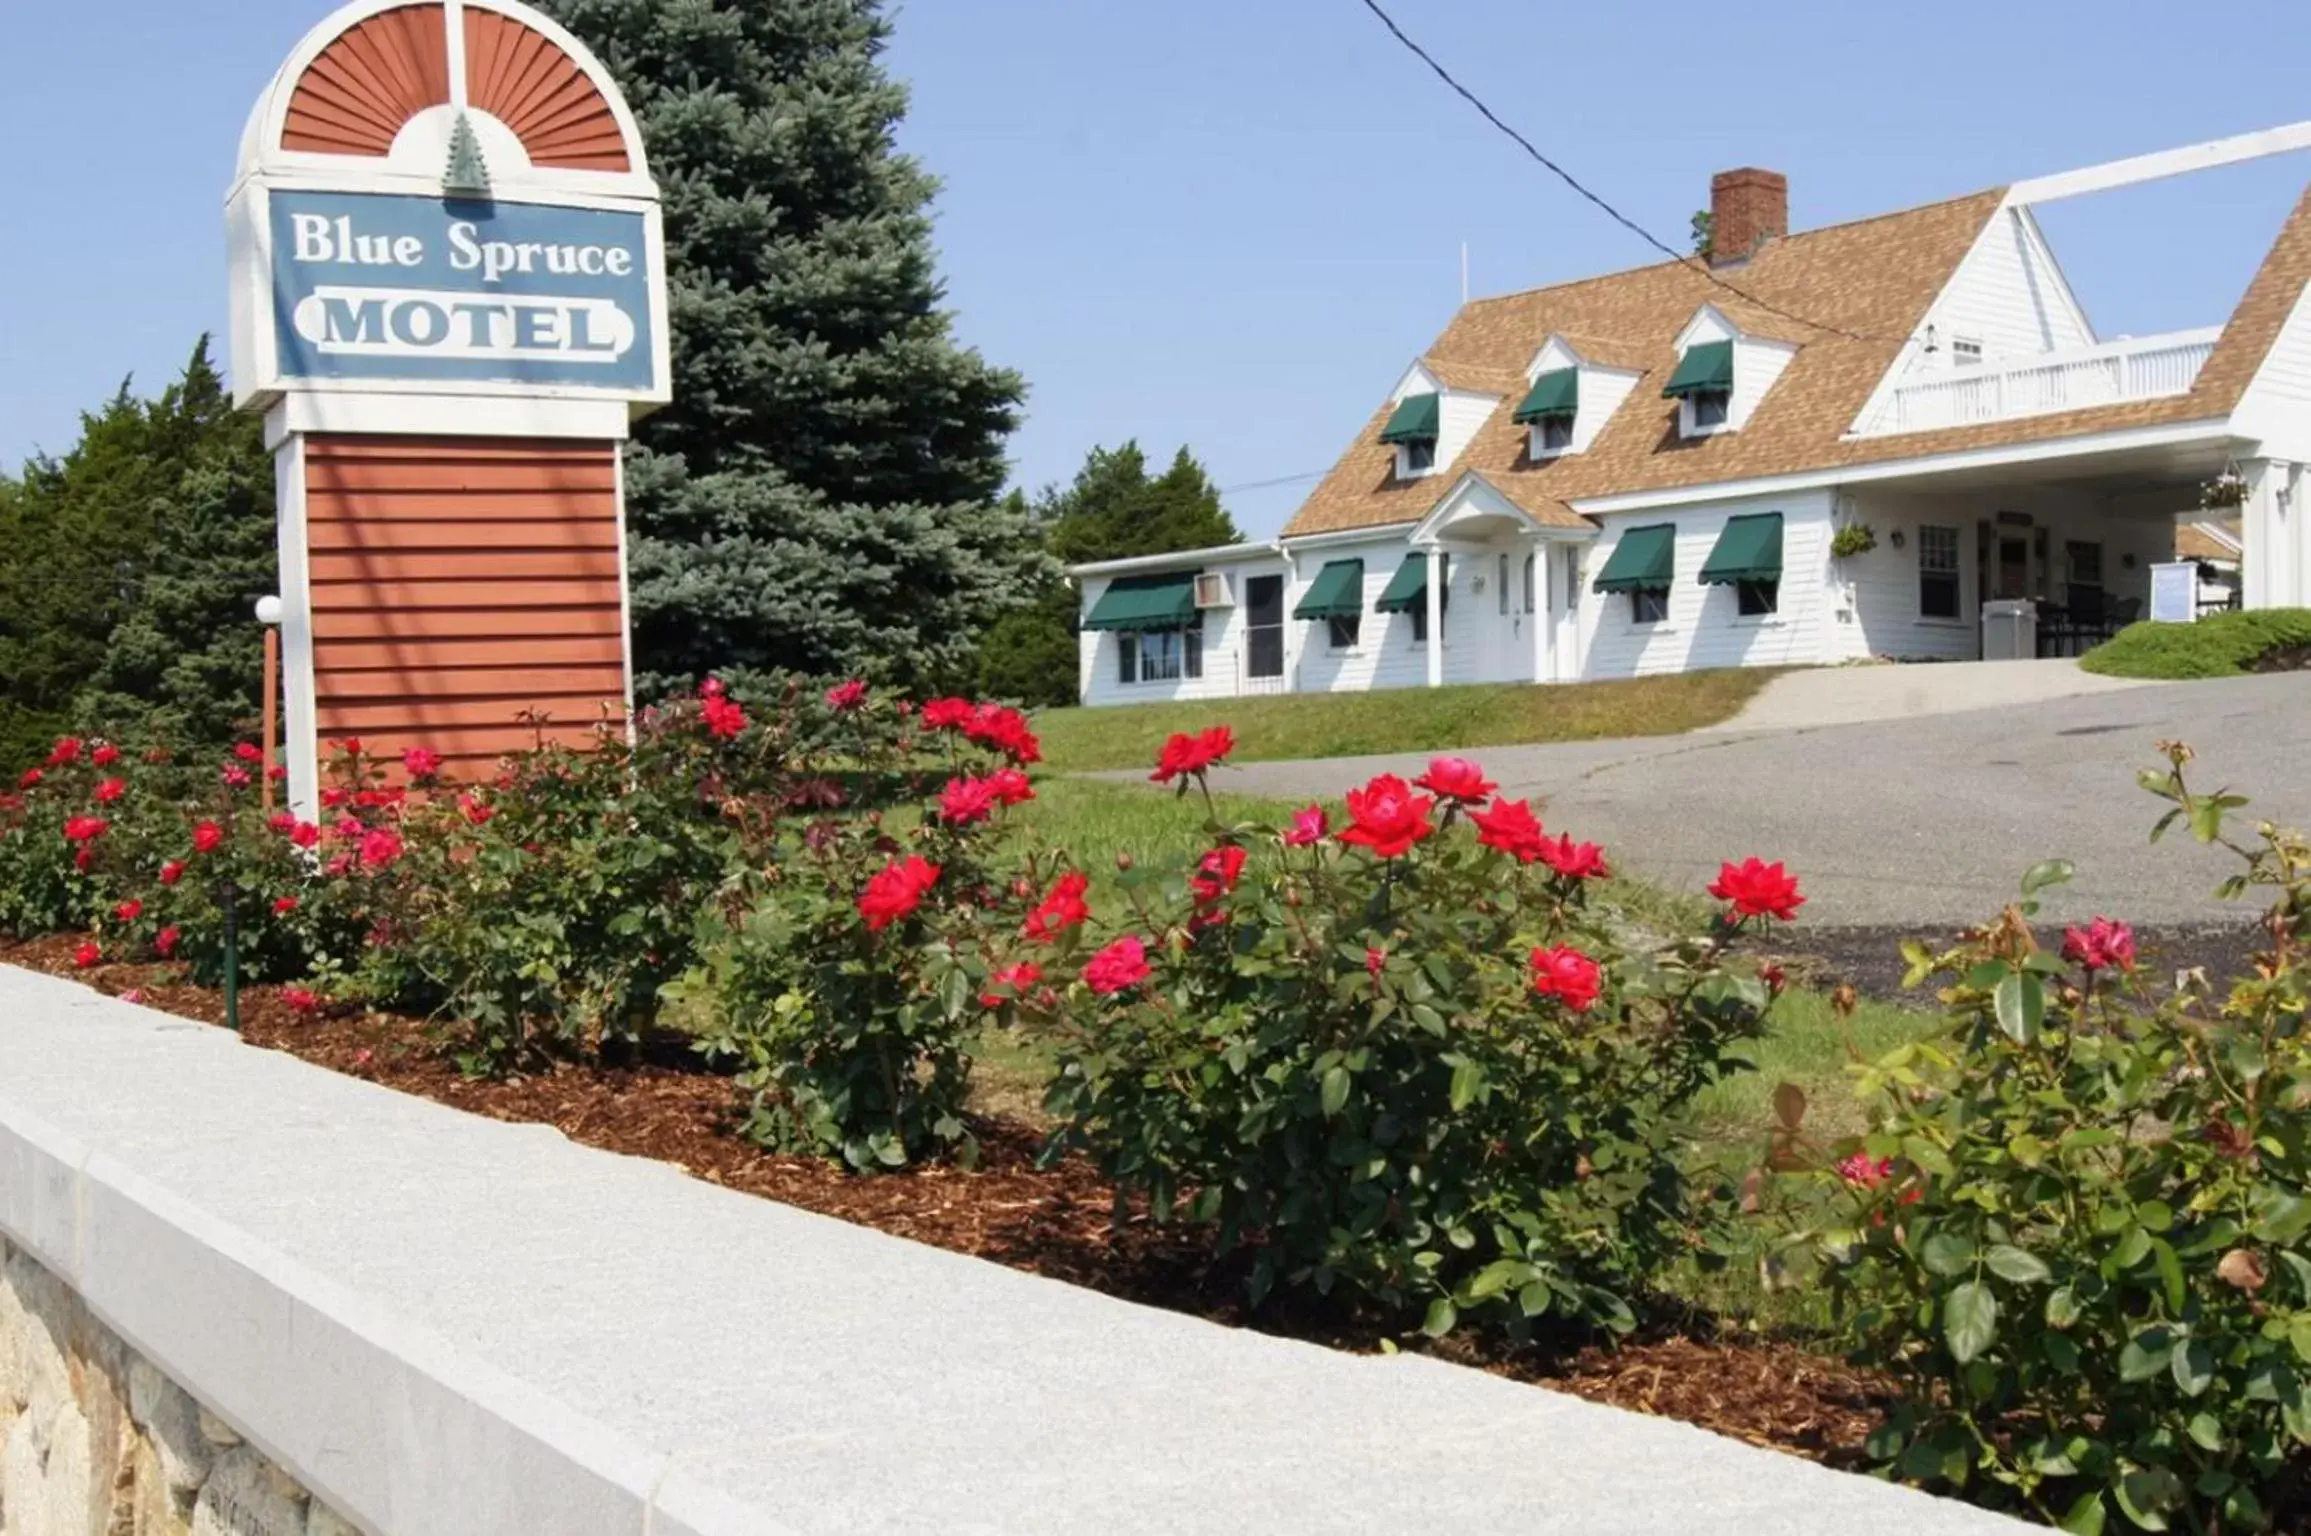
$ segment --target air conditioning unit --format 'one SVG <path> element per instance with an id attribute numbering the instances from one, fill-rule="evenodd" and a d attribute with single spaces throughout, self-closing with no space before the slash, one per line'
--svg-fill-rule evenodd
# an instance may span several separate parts
<path id="1" fill-rule="evenodd" d="M 1195 579 L 1194 598 L 1196 607 L 1200 609 L 1221 608 L 1233 606 L 1234 598 L 1231 580 L 1228 574 L 1223 572 L 1198 573 Z"/>

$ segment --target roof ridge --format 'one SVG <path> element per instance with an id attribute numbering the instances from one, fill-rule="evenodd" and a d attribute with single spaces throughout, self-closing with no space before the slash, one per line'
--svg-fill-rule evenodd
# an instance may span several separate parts
<path id="1" fill-rule="evenodd" d="M 1670 268 L 1686 269 L 1715 290 L 1731 289 L 1735 299 L 1747 297 L 1737 284 L 1725 283 L 1694 267 L 1692 258 L 1677 258 L 1473 298 L 1460 307 L 1462 313 L 1479 307 L 1602 282 L 1618 280 Z M 1782 236 L 1777 244 L 1792 244 L 1819 235 L 1886 220 L 1911 216 L 1938 208 L 1970 202 L 1992 194 L 2004 195 L 2008 186 L 2000 185 L 1906 207 L 1815 226 Z M 1750 298 L 1752 304 L 1766 302 Z"/>

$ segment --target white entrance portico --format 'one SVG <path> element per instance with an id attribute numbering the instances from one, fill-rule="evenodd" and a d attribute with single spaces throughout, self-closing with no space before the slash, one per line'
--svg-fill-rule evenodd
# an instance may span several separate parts
<path id="1" fill-rule="evenodd" d="M 1554 682 L 1575 680 L 1580 674 L 1578 609 L 1580 556 L 1596 530 L 1548 525 L 1532 516 L 1479 472 L 1465 472 L 1409 537 L 1409 546 L 1449 573 L 1448 579 L 1426 583 L 1426 633 L 1445 636 L 1445 645 L 1427 648 L 1426 683 L 1433 688 L 1446 682 L 1445 648 L 1469 647 L 1469 655 L 1452 668 L 1455 682 Z M 1447 590 L 1460 593 L 1459 613 L 1446 609 Z"/>

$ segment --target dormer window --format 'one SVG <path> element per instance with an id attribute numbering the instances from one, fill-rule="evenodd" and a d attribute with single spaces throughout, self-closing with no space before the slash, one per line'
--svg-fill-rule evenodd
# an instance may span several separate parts
<path id="1" fill-rule="evenodd" d="M 1663 391 L 1664 397 L 1680 400 L 1680 434 L 1687 437 L 1704 436 L 1725 429 L 1730 421 L 1734 374 L 1734 343 L 1730 340 L 1695 343 L 1687 347 Z"/>
<path id="2" fill-rule="evenodd" d="M 1407 395 L 1397 403 L 1380 435 L 1380 441 L 1396 447 L 1396 478 L 1409 479 L 1432 473 L 1436 466 L 1437 441 L 1440 433 L 1440 396 L 1434 392 Z"/>
<path id="3" fill-rule="evenodd" d="M 1530 433 L 1529 456 L 1536 460 L 1557 456 L 1573 449 L 1579 405 L 1579 368 L 1562 368 L 1539 374 L 1514 415 L 1515 422 L 1527 426 Z"/>

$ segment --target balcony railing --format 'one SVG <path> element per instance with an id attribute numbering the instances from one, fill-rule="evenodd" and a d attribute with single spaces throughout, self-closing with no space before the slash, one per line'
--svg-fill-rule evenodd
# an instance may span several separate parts
<path id="1" fill-rule="evenodd" d="M 2190 390 L 2221 332 L 2218 327 L 2106 343 L 2084 351 L 2042 354 L 2008 362 L 1956 368 L 1900 383 L 1858 431 L 1859 436 L 1888 435 L 1975 424 L 2183 394 Z"/>

